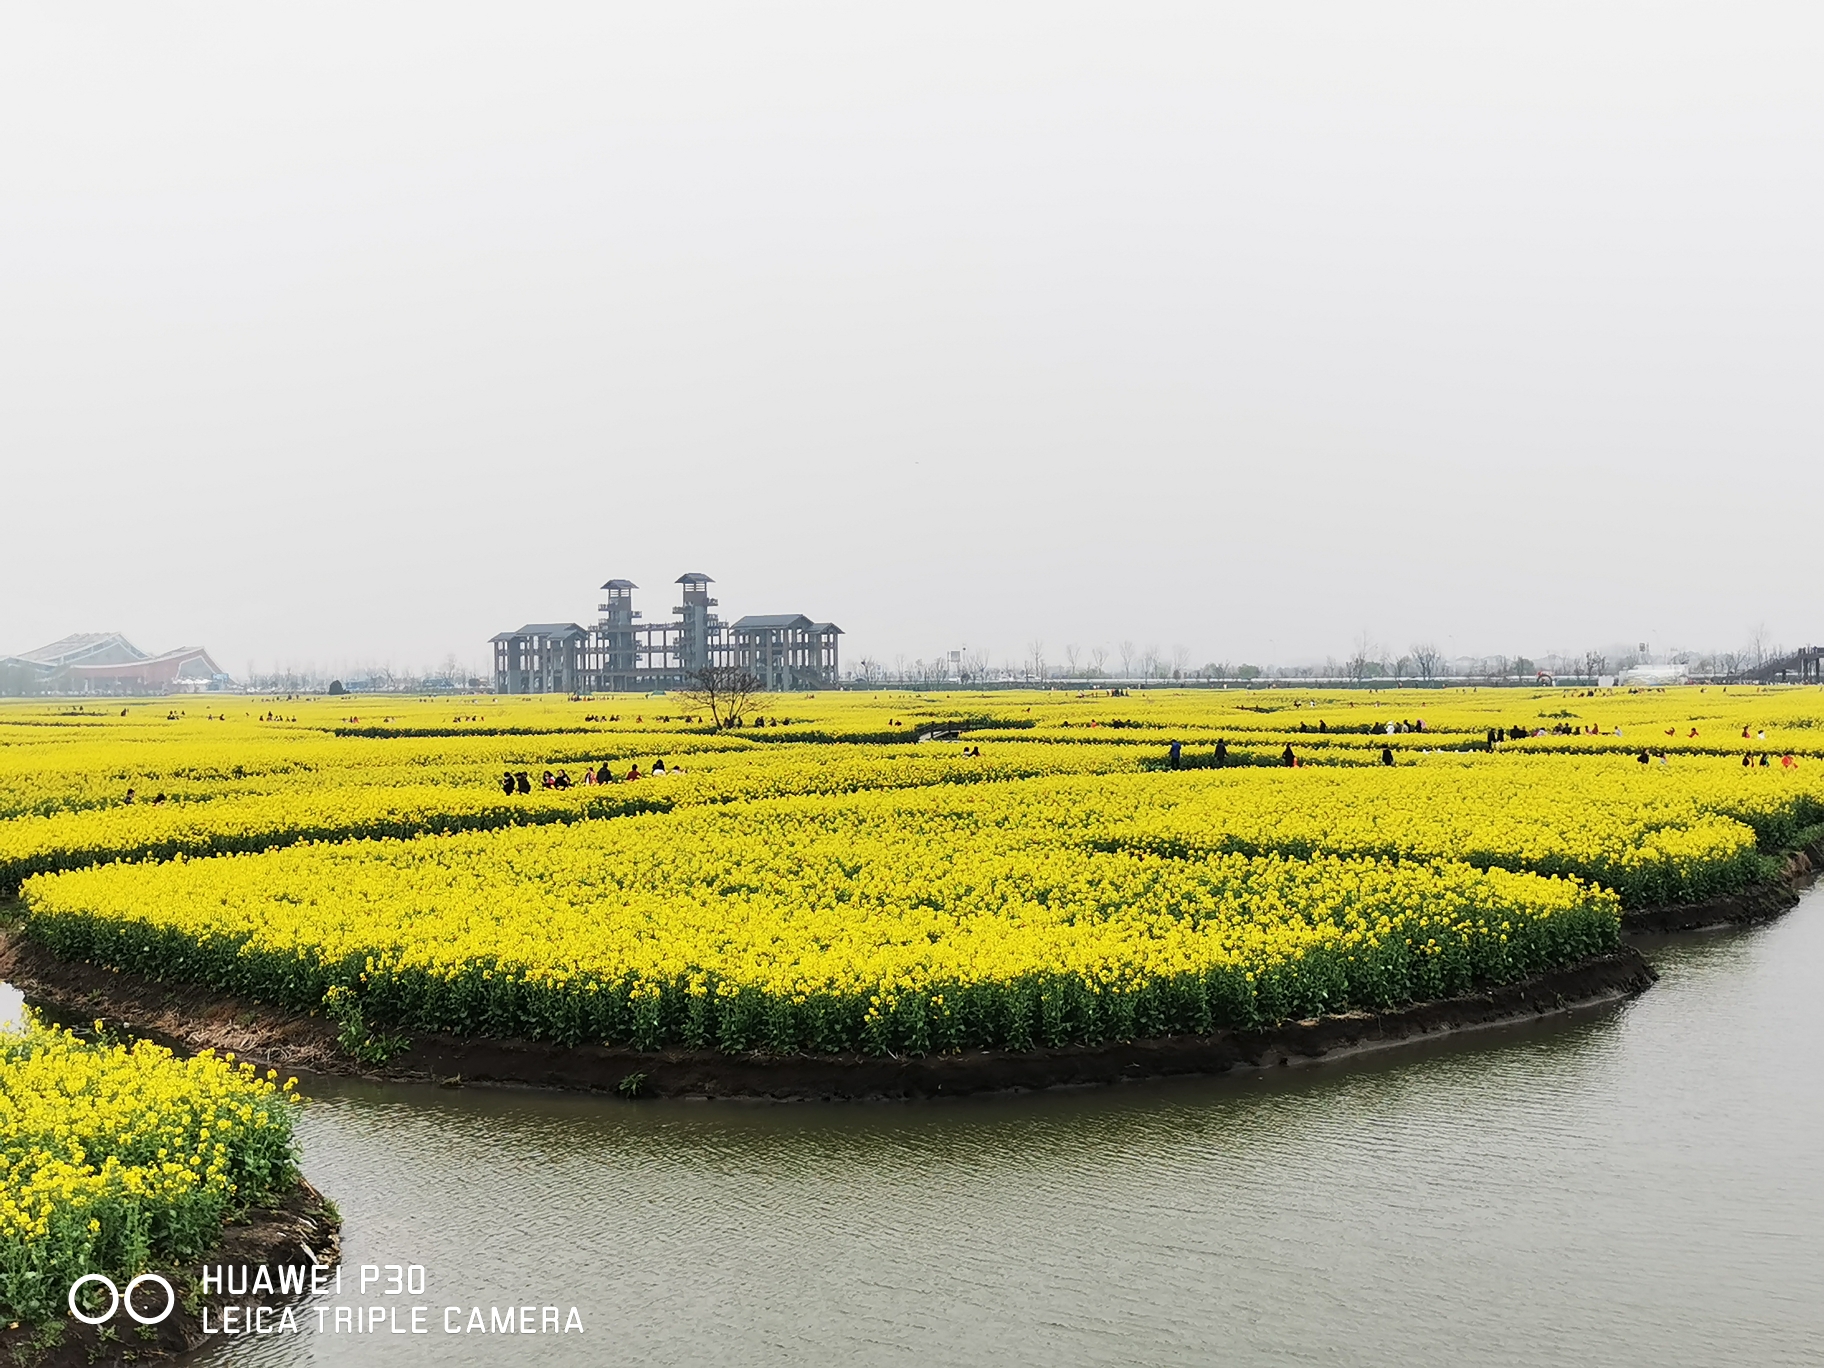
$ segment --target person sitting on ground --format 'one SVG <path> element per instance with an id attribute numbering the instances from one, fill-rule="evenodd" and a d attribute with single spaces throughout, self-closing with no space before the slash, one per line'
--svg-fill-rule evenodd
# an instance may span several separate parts
<path id="1" fill-rule="evenodd" d="M 1287 744 L 1282 755 L 1282 764 L 1287 767 L 1296 767 L 1296 758 L 1293 749 L 1290 744 Z"/>
<path id="2" fill-rule="evenodd" d="M 162 805 L 166 800 L 166 795 L 161 792 L 156 794 L 152 800 L 152 805 Z M 1763 761 L 1764 764 L 1764 756 Z"/>
<path id="3" fill-rule="evenodd" d="M 594 769 L 586 766 L 583 772 L 583 778 L 582 783 L 586 786 L 593 786 L 597 783 Z"/>
<path id="4" fill-rule="evenodd" d="M 642 776 L 639 770 L 637 763 L 631 766 L 627 777 L 628 781 L 633 781 L 640 780 Z"/>
<path id="5" fill-rule="evenodd" d="M 543 772 L 541 779 L 542 788 L 550 789 L 555 786 L 555 778 L 551 770 L 548 769 Z"/>
<path id="6" fill-rule="evenodd" d="M 552 787 L 558 789 L 566 789 L 572 786 L 572 782 L 566 771 L 559 771 L 553 781 Z"/>
<path id="7" fill-rule="evenodd" d="M 1638 763 L 1644 765 L 1650 763 L 1650 756 L 1647 750 L 1642 749 L 1637 758 Z"/>
<path id="8" fill-rule="evenodd" d="M 664 760 L 661 758 L 656 760 L 651 772 L 652 777 L 661 777 L 665 776 L 667 772 Z"/>
<path id="9" fill-rule="evenodd" d="M 530 794 L 531 788 L 528 772 L 516 772 L 515 779 L 516 791 L 520 794 Z"/>
<path id="10" fill-rule="evenodd" d="M 1752 767 L 1754 763 L 1754 758 L 1752 752 L 1745 752 L 1742 763 L 1743 767 Z"/>
<path id="11" fill-rule="evenodd" d="M 1385 766 L 1392 766 L 1395 762 L 1393 752 L 1389 746 L 1384 745 L 1381 752 L 1380 763 Z"/>
<path id="12" fill-rule="evenodd" d="M 511 772 L 503 773 L 501 784 L 504 794 L 511 795 L 516 791 L 516 784 L 514 776 Z"/>
<path id="13" fill-rule="evenodd" d="M 597 773 L 597 783 L 605 785 L 615 783 L 615 777 L 608 763 L 603 761 Z"/>
<path id="14" fill-rule="evenodd" d="M 132 804 L 135 800 L 135 788 L 129 787 L 126 792 L 124 801 L 128 804 Z"/>

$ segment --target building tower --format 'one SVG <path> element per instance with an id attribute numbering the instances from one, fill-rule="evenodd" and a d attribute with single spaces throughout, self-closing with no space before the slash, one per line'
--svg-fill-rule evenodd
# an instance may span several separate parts
<path id="1" fill-rule="evenodd" d="M 636 673 L 639 663 L 635 637 L 634 624 L 639 615 L 632 607 L 632 591 L 638 587 L 629 580 L 616 578 L 600 586 L 606 597 L 597 607 L 601 615 L 597 627 L 600 655 L 594 687 L 606 691 L 630 691 L 636 687 Z"/>
<path id="2" fill-rule="evenodd" d="M 679 667 L 687 676 L 708 667 L 712 662 L 711 641 L 720 637 L 720 624 L 710 611 L 719 601 L 709 596 L 708 586 L 714 582 L 709 576 L 692 572 L 680 576 L 676 583 L 682 586 L 682 603 L 676 610 L 680 628 L 676 650 Z"/>

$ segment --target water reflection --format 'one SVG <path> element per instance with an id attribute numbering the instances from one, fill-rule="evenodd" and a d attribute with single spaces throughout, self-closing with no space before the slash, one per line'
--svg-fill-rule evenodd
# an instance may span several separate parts
<path id="1" fill-rule="evenodd" d="M 1810 1363 L 1824 1329 L 1824 1187 L 1814 1161 L 1824 1110 L 1817 980 L 1824 967 L 1824 902 L 1814 893 L 1799 911 L 1763 930 L 1652 945 L 1663 982 L 1636 1002 L 1573 1020 L 1269 1076 L 917 1104 L 809 1105 L 621 1101 L 520 1091 L 320 1083 L 303 1127 L 310 1177 L 342 1204 L 349 1264 L 419 1261 L 429 1270 L 430 1335 L 305 1336 L 236 1345 L 208 1356 L 209 1364 L 815 1363 L 1667 1364 Z M 577 1305 L 586 1334 L 507 1338 L 442 1334 L 442 1306 Z"/>

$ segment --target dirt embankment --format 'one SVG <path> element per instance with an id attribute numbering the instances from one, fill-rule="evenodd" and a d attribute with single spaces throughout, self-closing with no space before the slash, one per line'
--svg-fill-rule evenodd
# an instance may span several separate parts
<path id="1" fill-rule="evenodd" d="M 193 1350 L 221 1333 L 225 1306 L 239 1308 L 230 1319 L 245 1318 L 250 1307 L 280 1308 L 301 1298 L 295 1293 L 266 1292 L 265 1286 L 310 1288 L 312 1265 L 330 1270 L 340 1258 L 340 1217 L 314 1188 L 302 1181 L 274 1208 L 254 1210 L 226 1224 L 220 1244 L 190 1267 L 159 1270 L 171 1283 L 176 1294 L 176 1310 L 157 1325 L 140 1327 L 122 1310 L 98 1327 L 69 1318 L 49 1329 L 20 1324 L 0 1331 L 0 1362 L 27 1368 L 105 1368 L 153 1363 Z M 163 1289 L 146 1285 L 136 1295 L 135 1304 L 143 1314 L 156 1314 L 164 1301 Z M 200 1280 L 203 1266 L 224 1282 L 226 1291 L 204 1290 Z"/>
<path id="2" fill-rule="evenodd" d="M 284 1070 L 459 1083 L 505 1083 L 639 1095 L 821 1099 L 910 1098 L 1092 1084 L 1174 1074 L 1217 1073 L 1296 1062 L 1385 1047 L 1452 1031 L 1521 1021 L 1639 993 L 1655 981 L 1654 971 L 1631 949 L 1485 992 L 1377 1013 L 1350 1012 L 1260 1029 L 1107 1044 L 917 1057 L 740 1054 L 680 1049 L 646 1052 L 611 1046 L 560 1046 L 524 1040 L 476 1040 L 423 1034 L 381 1068 L 362 1068 L 339 1050 L 333 1026 L 321 1017 L 293 1016 L 250 1002 L 215 997 L 204 989 L 163 985 L 91 965 L 64 963 L 14 934 L 0 940 L 0 974 L 49 1010 L 72 1019 L 104 1018 L 111 1026 L 189 1049 L 211 1047 Z"/>
<path id="3" fill-rule="evenodd" d="M 1656 934 L 1748 924 L 1771 919 L 1784 913 L 1797 903 L 1800 891 L 1809 885 L 1824 867 L 1824 836 L 1786 856 L 1780 875 L 1770 882 L 1740 892 L 1692 904 L 1677 904 L 1624 911 L 1621 920 L 1626 934 Z"/>

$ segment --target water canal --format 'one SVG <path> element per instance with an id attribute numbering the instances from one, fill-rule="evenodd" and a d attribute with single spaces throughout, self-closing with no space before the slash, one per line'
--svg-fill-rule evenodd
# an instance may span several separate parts
<path id="1" fill-rule="evenodd" d="M 428 1334 L 306 1334 L 238 1342 L 201 1355 L 212 1368 L 437 1364 L 1129 1364 L 1684 1365 L 1816 1363 L 1824 1329 L 1824 886 L 1769 927 L 1643 945 L 1664 978 L 1639 1000 L 1584 1017 L 1264 1076 L 1141 1084 L 1103 1090 L 910 1104 L 637 1103 L 526 1091 L 320 1082 L 302 1131 L 308 1176 L 342 1206 L 349 1302 L 423 1303 Z M 444 1307 L 576 1306 L 583 1334 L 444 1333 Z M 422 1264 L 427 1292 L 418 1298 L 359 1297 L 351 1283 L 360 1264 Z"/>

